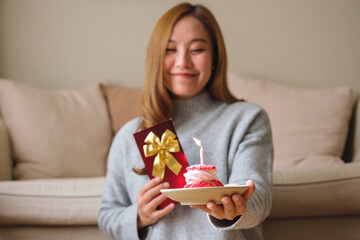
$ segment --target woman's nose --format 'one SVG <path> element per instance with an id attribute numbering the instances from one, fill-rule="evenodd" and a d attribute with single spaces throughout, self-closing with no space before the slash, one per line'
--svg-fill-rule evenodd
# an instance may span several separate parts
<path id="1" fill-rule="evenodd" d="M 192 66 L 192 62 L 190 57 L 188 53 L 186 52 L 179 52 L 176 57 L 175 63 L 175 67 L 184 68 L 188 68 Z"/>

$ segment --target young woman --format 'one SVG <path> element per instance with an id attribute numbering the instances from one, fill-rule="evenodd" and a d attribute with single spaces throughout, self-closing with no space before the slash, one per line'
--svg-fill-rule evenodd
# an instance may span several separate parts
<path id="1" fill-rule="evenodd" d="M 237 100 L 230 92 L 227 85 L 227 60 L 223 38 L 219 27 L 214 17 L 208 9 L 200 5 L 186 4 L 178 4 L 163 15 L 153 31 L 147 51 L 146 68 L 146 76 L 143 93 L 143 116 L 129 121 L 118 133 L 110 149 L 107 182 L 98 216 L 100 228 L 109 236 L 115 239 L 224 239 L 262 239 L 261 223 L 270 212 L 272 195 L 272 172 L 273 150 L 269 119 L 263 109 L 257 105 Z M 250 188 L 241 195 L 223 196 L 221 205 L 210 202 L 206 205 L 186 206 L 171 204 L 161 210 L 158 206 L 167 198 L 160 193 L 160 189 L 168 188 L 169 184 L 157 178 L 150 180 L 148 176 L 142 176 L 133 172 L 131 168 L 144 166 L 132 134 L 140 129 L 146 128 L 163 121 L 172 118 L 181 144 L 190 165 L 197 164 L 199 150 L 192 140 L 193 135 L 201 139 L 205 148 L 206 163 L 216 165 L 219 179 L 225 184 L 247 184 Z"/>

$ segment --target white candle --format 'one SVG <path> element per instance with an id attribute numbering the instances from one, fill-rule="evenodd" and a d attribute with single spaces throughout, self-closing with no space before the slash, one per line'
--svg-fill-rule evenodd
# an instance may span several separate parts
<path id="1" fill-rule="evenodd" d="M 195 142 L 200 148 L 200 157 L 201 165 L 204 165 L 204 152 L 203 148 L 202 143 L 199 139 L 193 137 L 193 139 Z"/>

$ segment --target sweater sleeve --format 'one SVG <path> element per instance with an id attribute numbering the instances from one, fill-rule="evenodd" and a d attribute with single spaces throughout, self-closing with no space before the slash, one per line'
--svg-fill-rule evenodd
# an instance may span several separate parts
<path id="1" fill-rule="evenodd" d="M 124 149 L 126 147 L 126 143 L 123 139 L 121 129 L 113 141 L 109 154 L 108 164 L 107 180 L 100 206 L 98 213 L 98 224 L 100 229 L 109 237 L 113 239 L 127 239 L 131 240 L 135 239 L 139 239 L 137 227 L 137 204 L 131 202 L 129 195 L 127 191 L 125 178 L 123 173 L 124 169 L 123 164 L 125 156 Z"/>
<path id="2" fill-rule="evenodd" d="M 234 136 L 231 141 L 237 141 L 237 147 L 234 153 L 233 161 L 229 161 L 230 174 L 228 179 L 230 184 L 236 184 L 243 185 L 249 178 L 255 182 L 256 189 L 252 196 L 247 203 L 246 211 L 242 216 L 231 221 L 219 220 L 211 216 L 207 216 L 214 227 L 224 230 L 231 229 L 242 229 L 253 228 L 262 222 L 269 215 L 272 202 L 272 176 L 273 154 L 273 148 L 270 124 L 268 117 L 265 111 L 261 109 L 247 121 L 247 126 L 244 134 L 238 134 L 237 130 L 234 131 Z M 231 148 L 229 152 L 229 157 L 231 157 Z M 240 126 L 238 128 L 244 128 Z"/>

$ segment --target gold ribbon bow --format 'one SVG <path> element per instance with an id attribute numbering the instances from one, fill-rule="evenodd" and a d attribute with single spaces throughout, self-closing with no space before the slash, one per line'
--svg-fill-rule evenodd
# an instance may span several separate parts
<path id="1" fill-rule="evenodd" d="M 157 154 L 154 160 L 153 167 L 152 175 L 155 177 L 159 177 L 162 179 L 164 178 L 165 170 L 165 165 L 176 175 L 178 175 L 182 167 L 182 166 L 173 156 L 170 152 L 180 152 L 180 146 L 178 140 L 175 139 L 176 135 L 168 129 L 161 135 L 161 140 L 157 135 L 152 132 L 148 134 L 144 142 L 147 143 L 143 147 L 145 157 L 149 157 L 153 156 Z"/>

